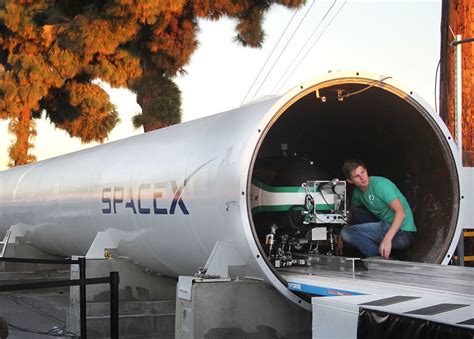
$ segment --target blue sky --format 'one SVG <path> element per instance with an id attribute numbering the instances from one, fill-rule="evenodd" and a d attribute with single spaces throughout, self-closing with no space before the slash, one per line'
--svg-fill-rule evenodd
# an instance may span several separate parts
<path id="1" fill-rule="evenodd" d="M 304 81 L 332 70 L 349 70 L 368 71 L 390 76 L 419 94 L 434 107 L 435 70 L 439 59 L 441 1 L 351 1 L 337 0 L 335 4 L 312 38 L 310 36 L 334 1 L 316 1 L 284 51 L 284 46 L 308 8 L 312 5 L 313 1 L 309 0 L 304 8 L 299 10 L 256 84 L 248 100 L 254 97 L 256 88 L 261 87 L 256 97 L 271 94 L 280 94 Z M 262 49 L 243 48 L 233 41 L 235 21 L 224 19 L 217 22 L 201 21 L 199 37 L 200 45 L 186 69 L 187 75 L 178 76 L 176 80 L 182 92 L 183 106 L 183 122 L 228 110 L 239 106 L 276 43 L 293 15 L 292 11 L 280 6 L 275 6 L 267 13 L 264 26 L 267 35 Z M 37 122 L 38 135 L 35 140 L 35 147 L 32 152 L 41 160 L 95 145 L 91 144 L 81 145 L 80 140 L 68 138 L 66 132 L 56 129 L 44 119 Z M 131 124 L 131 117 L 140 111 L 133 94 L 124 89 L 108 89 L 112 101 L 117 107 L 122 121 L 109 136 L 110 141 L 141 133 L 141 129 L 136 131 Z M 7 133 L 7 122 L 0 121 L 0 171 L 7 168 L 7 149 L 13 137 Z M 283 86 L 277 86 L 288 68 L 290 76 Z M 332 21 L 312 49 L 308 49 L 333 17 Z M 300 58 L 292 62 L 301 49 Z M 281 56 L 275 64 L 276 58 L 281 52 Z M 268 72 L 266 82 L 261 83 Z M 307 51 L 307 58 L 301 58 Z M 276 92 L 275 87 L 282 87 Z M 334 16 L 340 8 L 339 15 Z"/>

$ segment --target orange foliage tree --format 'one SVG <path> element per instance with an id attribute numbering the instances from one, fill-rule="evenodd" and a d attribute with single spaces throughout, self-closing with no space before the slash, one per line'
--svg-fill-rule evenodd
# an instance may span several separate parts
<path id="1" fill-rule="evenodd" d="M 133 118 L 134 126 L 142 126 L 147 131 L 177 123 L 181 120 L 181 98 L 179 89 L 172 78 L 183 70 L 198 45 L 196 37 L 199 17 L 215 20 L 225 16 L 236 19 L 236 40 L 244 46 L 259 47 L 263 40 L 262 22 L 265 12 L 275 3 L 294 9 L 304 4 L 305 0 L 195 0 L 154 1 L 146 0 L 0 0 L 0 119 L 10 119 L 9 130 L 17 136 L 10 149 L 11 166 L 28 163 L 36 158 L 29 153 L 35 133 L 34 120 L 45 116 L 57 127 L 68 132 L 71 137 L 78 137 L 84 142 L 103 141 L 120 119 L 107 94 L 97 83 L 97 78 L 115 87 L 128 87 L 137 93 L 137 100 L 143 112 Z"/>

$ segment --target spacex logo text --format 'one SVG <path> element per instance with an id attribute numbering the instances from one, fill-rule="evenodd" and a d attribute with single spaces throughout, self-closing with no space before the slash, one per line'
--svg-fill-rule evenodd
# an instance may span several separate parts
<path id="1" fill-rule="evenodd" d="M 102 210 L 102 214 L 117 214 L 117 210 L 124 209 L 128 209 L 134 214 L 175 214 L 177 206 L 183 214 L 190 214 L 181 196 L 183 190 L 187 182 L 178 187 L 175 180 L 168 182 L 161 182 L 153 184 L 141 184 L 136 188 L 129 187 L 127 191 L 124 186 L 105 187 L 102 191 L 102 203 L 106 206 Z M 174 195 L 168 208 L 165 208 L 166 204 L 163 200 L 163 194 L 170 188 Z"/>
<path id="2" fill-rule="evenodd" d="M 152 214 L 165 215 L 167 214 L 174 215 L 178 206 L 183 214 L 188 215 L 189 212 L 181 196 L 184 189 L 193 176 L 216 158 L 212 158 L 198 167 L 186 177 L 182 185 L 179 188 L 175 180 L 160 182 L 152 184 L 148 183 L 141 184 L 137 187 L 128 187 L 127 193 L 124 186 L 105 187 L 102 191 L 102 202 L 106 207 L 101 210 L 103 214 L 117 214 L 117 209 L 128 209 L 134 214 Z M 167 204 L 163 199 L 163 194 L 170 190 L 174 195 L 168 208 L 164 208 Z"/>

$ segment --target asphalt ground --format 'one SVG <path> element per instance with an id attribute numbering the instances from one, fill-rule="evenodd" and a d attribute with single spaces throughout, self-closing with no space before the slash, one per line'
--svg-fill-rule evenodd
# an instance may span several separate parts
<path id="1" fill-rule="evenodd" d="M 64 333 L 69 304 L 69 295 L 63 290 L 54 291 L 50 290 L 43 292 L 39 290 L 32 292 L 25 293 L 17 292 L 4 292 L 0 293 L 0 317 L 5 319 L 9 325 L 9 334 L 8 339 L 53 338 L 72 338 Z"/>

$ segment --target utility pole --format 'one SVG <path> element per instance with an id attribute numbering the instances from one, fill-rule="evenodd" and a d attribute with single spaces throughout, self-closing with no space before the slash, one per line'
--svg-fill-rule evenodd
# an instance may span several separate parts
<path id="1" fill-rule="evenodd" d="M 462 53 L 459 60 L 462 62 L 462 69 L 460 69 L 460 75 L 462 79 L 462 95 L 458 98 L 462 100 L 462 137 L 460 138 L 462 142 L 462 161 L 464 166 L 470 167 L 474 167 L 474 70 L 473 66 L 474 60 L 474 43 L 471 38 L 474 38 L 474 6 L 472 0 L 443 0 L 442 5 L 441 32 L 441 45 L 439 109 L 440 116 L 446 124 L 452 135 L 456 138 L 455 131 L 456 131 L 455 100 L 456 93 L 455 82 L 456 58 L 456 43 L 453 44 L 457 35 L 461 35 L 462 49 Z"/>
<path id="2" fill-rule="evenodd" d="M 474 71 L 473 67 L 474 53 L 474 7 L 471 0 L 442 0 L 441 32 L 440 71 L 439 111 L 440 116 L 444 121 L 457 143 L 463 166 L 474 167 L 474 120 L 473 116 L 474 110 Z M 474 253 L 474 238 L 464 238 L 464 230 L 461 235 L 457 250 L 458 263 L 463 267 L 465 262 L 465 253 Z"/>

